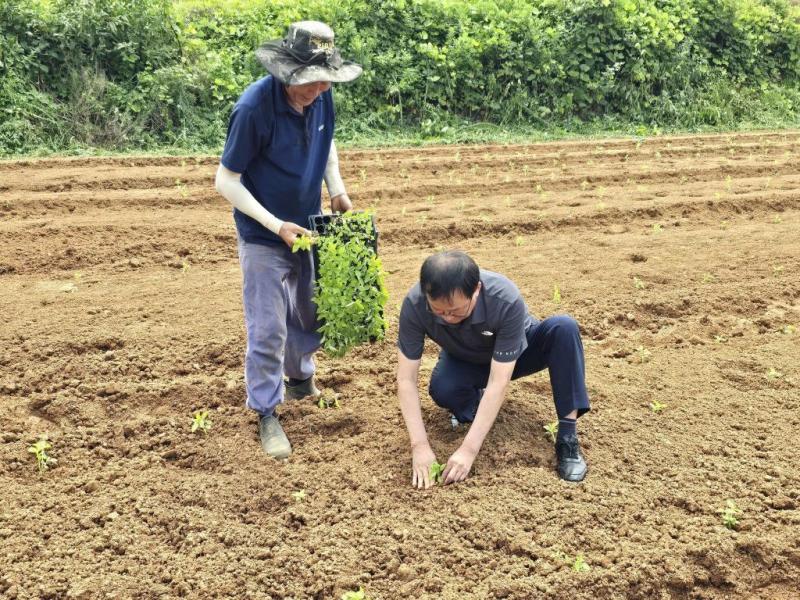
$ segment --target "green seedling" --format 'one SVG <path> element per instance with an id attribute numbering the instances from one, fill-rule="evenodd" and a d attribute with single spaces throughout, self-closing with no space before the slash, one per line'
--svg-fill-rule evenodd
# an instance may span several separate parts
<path id="1" fill-rule="evenodd" d="M 292 493 L 293 498 L 297 502 L 301 502 L 305 499 L 306 495 L 305 489 L 301 489 L 301 490 L 293 492 Z"/>
<path id="2" fill-rule="evenodd" d="M 51 467 L 57 464 L 57 460 L 46 453 L 53 447 L 45 438 L 42 438 L 27 448 L 28 452 L 34 454 L 37 462 L 37 466 L 40 472 L 43 472 L 47 470 Z"/>
<path id="3" fill-rule="evenodd" d="M 725 508 L 718 511 L 721 515 L 723 524 L 727 529 L 736 529 L 739 523 L 739 517 L 741 517 L 742 513 L 733 500 L 727 500 Z"/>
<path id="4" fill-rule="evenodd" d="M 797 327 L 793 325 L 790 324 L 785 326 L 782 330 L 783 333 L 787 335 L 792 335 L 796 333 L 797 329 Z"/>
<path id="5" fill-rule="evenodd" d="M 777 215 L 773 217 L 773 221 L 771 221 L 775 224 L 779 224 L 782 223 L 782 218 L 778 215 Z"/>
<path id="6" fill-rule="evenodd" d="M 313 237 L 304 234 L 295 238 L 295 240 L 292 246 L 292 252 L 295 253 L 299 251 L 306 251 L 310 250 L 312 246 L 315 242 Z"/>
<path id="7" fill-rule="evenodd" d="M 769 371 L 767 372 L 766 376 L 768 380 L 775 380 L 781 378 L 783 375 L 773 367 L 770 367 Z"/>
<path id="8" fill-rule="evenodd" d="M 654 401 L 650 403 L 650 408 L 652 412 L 657 414 L 663 411 L 667 406 L 668 405 L 664 404 L 657 400 L 654 400 Z"/>
<path id="9" fill-rule="evenodd" d="M 445 466 L 435 461 L 431 465 L 429 469 L 429 474 L 431 481 L 435 484 L 439 483 L 440 485 L 443 481 L 443 473 Z"/>
<path id="10" fill-rule="evenodd" d="M 588 572 L 591 568 L 580 553 L 575 559 L 571 567 L 573 571 L 579 573 Z"/>
<path id="11" fill-rule="evenodd" d="M 182 196 L 183 197 L 185 198 L 189 196 L 189 192 L 187 187 L 180 179 L 176 179 L 175 182 L 176 187 Z"/>
<path id="12" fill-rule="evenodd" d="M 339 401 L 339 395 L 327 392 L 323 392 L 320 396 L 318 400 L 317 404 L 320 409 L 336 408 L 337 409 L 341 408 L 341 405 Z"/>
<path id="13" fill-rule="evenodd" d="M 663 227 L 660 223 L 654 223 L 652 226 L 652 231 L 655 233 L 659 233 L 662 231 Z"/>
<path id="14" fill-rule="evenodd" d="M 181 271 L 183 275 L 187 274 L 190 268 L 190 263 L 186 260 L 184 259 L 181 264 Z"/>
<path id="15" fill-rule="evenodd" d="M 554 284 L 553 293 L 553 302 L 556 304 L 560 304 L 562 299 L 561 293 L 559 288 L 557 284 Z"/>
<path id="16" fill-rule="evenodd" d="M 191 426 L 191 433 L 200 430 L 207 434 L 212 425 L 212 422 L 209 417 L 209 411 L 205 410 L 197 411 L 193 414 L 193 420 Z"/>
<path id="17" fill-rule="evenodd" d="M 784 269 L 785 268 L 781 265 L 774 265 L 772 269 L 774 275 L 778 275 L 782 273 Z"/>
<path id="18" fill-rule="evenodd" d="M 586 180 L 584 180 L 581 184 L 581 189 L 585 191 L 589 186 L 590 185 L 588 181 Z"/>
<path id="19" fill-rule="evenodd" d="M 702 282 L 705 283 L 711 283 L 715 281 L 717 279 L 712 274 L 708 273 L 703 273 L 702 278 Z"/>
<path id="20" fill-rule="evenodd" d="M 558 431 L 558 421 L 554 421 L 548 423 L 543 426 L 544 431 L 545 430 L 546 434 L 550 436 L 552 442 L 555 443 L 556 439 L 556 435 Z"/>
<path id="21" fill-rule="evenodd" d="M 717 343 L 723 343 L 727 342 L 727 337 L 722 335 L 714 335 L 714 341 Z"/>
<path id="22" fill-rule="evenodd" d="M 525 240 L 523 236 L 516 236 L 514 242 L 515 246 L 519 247 L 520 246 L 524 244 Z"/>
<path id="23" fill-rule="evenodd" d="M 640 362 L 641 364 L 645 363 L 649 361 L 651 357 L 651 352 L 643 346 L 639 346 L 636 350 L 639 356 Z"/>
<path id="24" fill-rule="evenodd" d="M 350 591 L 346 592 L 341 596 L 341 600 L 369 600 L 365 594 L 364 588 L 360 586 L 357 591 Z"/>
<path id="25" fill-rule="evenodd" d="M 721 227 L 723 230 L 727 230 L 729 226 L 729 221 L 727 220 L 723 220 L 721 223 Z"/>
<path id="26" fill-rule="evenodd" d="M 645 288 L 646 287 L 644 282 L 639 278 L 635 276 L 634 276 L 633 280 L 634 282 L 634 286 L 635 288 L 640 290 Z"/>

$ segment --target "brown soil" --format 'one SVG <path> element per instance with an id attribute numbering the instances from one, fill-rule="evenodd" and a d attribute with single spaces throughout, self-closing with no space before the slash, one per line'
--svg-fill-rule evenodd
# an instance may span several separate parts
<path id="1" fill-rule="evenodd" d="M 341 152 L 344 174 L 357 207 L 376 207 L 390 295 L 388 339 L 339 360 L 320 358 L 319 380 L 342 395 L 343 408 L 324 410 L 302 400 L 286 406 L 283 422 L 297 451 L 286 464 L 265 458 L 258 443 L 254 416 L 243 407 L 242 361 L 244 340 L 235 234 L 228 206 L 212 189 L 216 157 L 63 159 L 0 163 L 0 544 L 0 596 L 11 598 L 336 598 L 363 585 L 369 598 L 798 598 L 800 585 L 800 478 L 797 461 L 800 342 L 800 132 L 777 133 L 570 142 L 550 144 Z M 535 315 L 569 312 L 582 324 L 593 410 L 579 426 L 591 473 L 579 486 L 562 482 L 554 474 L 553 448 L 542 428 L 554 415 L 546 374 L 516 381 L 467 482 L 422 492 L 411 488 L 408 440 L 394 392 L 397 308 L 425 256 L 439 247 L 463 247 L 484 267 L 507 274 L 518 284 Z M 451 431 L 446 415 L 425 398 L 422 408 L 434 449 L 444 461 L 464 434 Z M 58 466 L 39 475 L 27 447 L 46 434 Z M 192 412 L 208 407 L 214 424 L 208 435 L 189 433 Z M 730 498 L 743 511 L 737 529 L 725 529 L 719 512 Z M 423 388 L 437 355 L 431 345 L 423 360 Z M 573 571 L 575 556 L 583 555 L 590 571 Z M 562 302 L 553 304 L 553 285 L 560 287 Z"/>

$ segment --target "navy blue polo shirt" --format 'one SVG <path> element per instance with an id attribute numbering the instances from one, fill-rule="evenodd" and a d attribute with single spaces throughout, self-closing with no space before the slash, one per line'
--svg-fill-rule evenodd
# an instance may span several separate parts
<path id="1" fill-rule="evenodd" d="M 398 347 L 405 357 L 411 360 L 418 360 L 422 356 L 425 336 L 429 337 L 448 353 L 458 359 L 477 364 L 488 364 L 493 360 L 500 362 L 509 362 L 517 360 L 527 347 L 527 331 L 537 323 L 529 314 L 527 307 L 516 285 L 503 275 L 480 269 L 481 289 L 471 315 L 459 323 L 450 324 L 429 310 L 427 300 L 418 283 L 410 290 L 402 304 L 399 321 Z"/>
<path id="2" fill-rule="evenodd" d="M 244 92 L 235 105 L 229 123 L 227 137 L 221 160 L 223 166 L 234 172 L 242 174 L 241 181 L 261 205 L 281 220 L 293 222 L 304 227 L 308 227 L 308 215 L 321 213 L 321 187 L 333 137 L 335 115 L 331 90 L 324 92 L 301 115 L 290 106 L 281 83 L 270 75 L 251 84 Z M 247 242 L 265 244 L 284 243 L 279 237 L 264 227 L 257 221 L 235 209 L 234 218 L 239 236 Z"/>

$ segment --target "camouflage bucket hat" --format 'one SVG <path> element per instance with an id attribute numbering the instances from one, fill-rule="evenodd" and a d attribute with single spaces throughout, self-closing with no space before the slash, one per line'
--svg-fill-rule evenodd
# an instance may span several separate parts
<path id="1" fill-rule="evenodd" d="M 362 72 L 362 67 L 356 63 L 342 60 L 339 51 L 334 46 L 334 33 L 328 25 L 315 21 L 302 21 L 290 25 L 286 37 L 282 40 L 267 42 L 256 50 L 256 56 L 263 66 L 277 79 L 287 85 L 299 85 L 318 81 L 339 82 L 347 82 L 356 79 Z"/>

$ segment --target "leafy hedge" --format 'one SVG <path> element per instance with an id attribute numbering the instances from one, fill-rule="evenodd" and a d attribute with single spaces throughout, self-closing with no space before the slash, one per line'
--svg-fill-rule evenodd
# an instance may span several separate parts
<path id="1" fill-rule="evenodd" d="M 309 0 L 240 1 L 206 0 L 0 0 L 0 153 L 19 153 L 42 147 L 55 150 L 84 146 L 138 149 L 171 146 L 184 149 L 218 147 L 223 140 L 230 108 L 245 86 L 263 74 L 252 50 L 264 40 L 280 38 L 289 22 L 309 18 L 330 22 L 346 55 L 364 64 L 366 73 L 356 82 L 336 87 L 341 138 L 406 125 L 433 136 L 454 125 L 482 121 L 508 126 L 573 127 L 585 122 L 608 121 L 667 127 L 734 126 L 744 120 L 752 123 L 797 122 L 800 111 L 800 9 L 782 0 Z"/>

